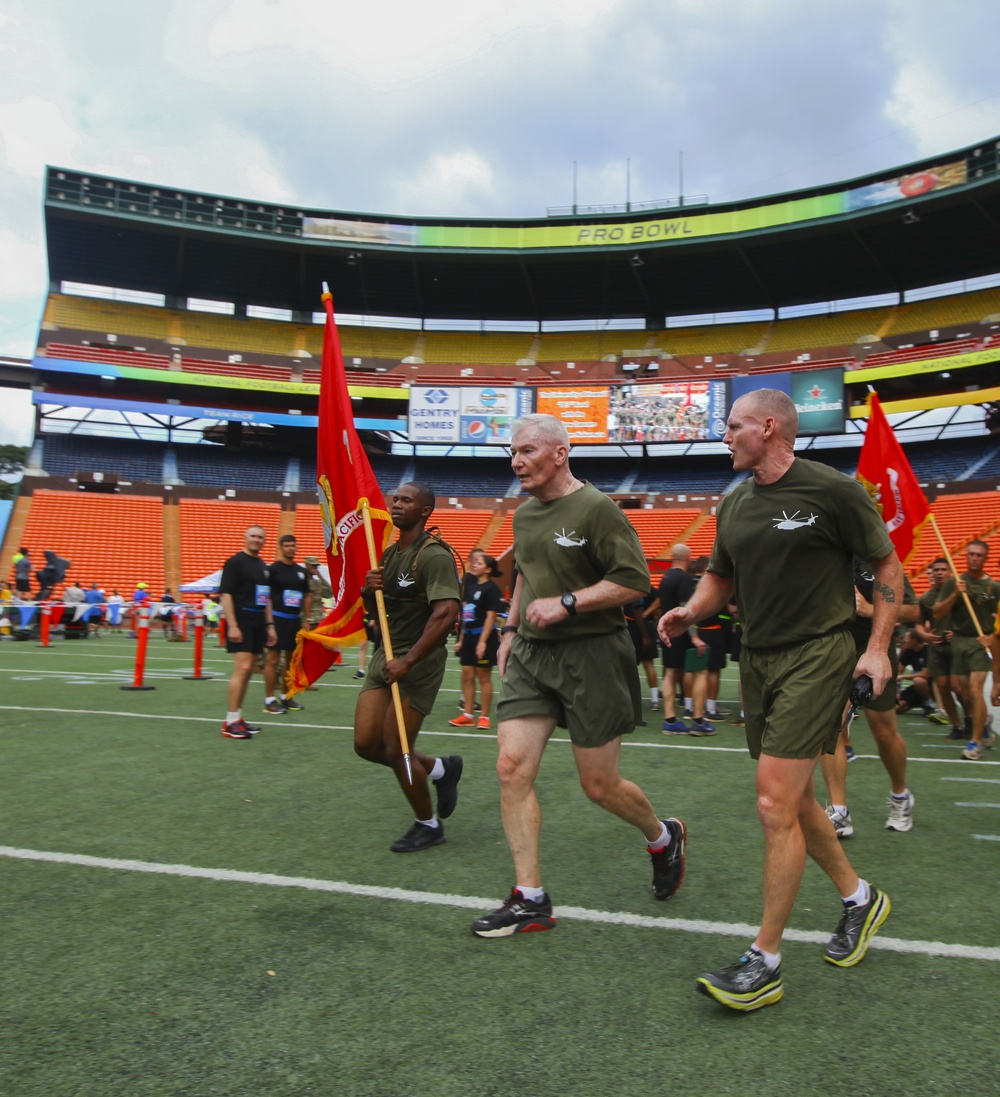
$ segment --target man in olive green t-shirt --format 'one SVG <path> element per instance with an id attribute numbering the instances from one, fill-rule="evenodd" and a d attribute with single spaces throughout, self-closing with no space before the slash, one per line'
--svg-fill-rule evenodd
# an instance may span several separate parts
<path id="1" fill-rule="evenodd" d="M 979 644 L 977 637 L 989 635 L 1000 601 L 1000 584 L 984 571 L 989 551 L 988 543 L 973 539 L 966 548 L 967 571 L 956 580 L 953 576 L 945 581 L 933 606 L 934 621 L 953 630 L 952 645 L 953 660 L 952 673 L 957 677 L 963 697 L 968 701 L 971 712 L 971 737 L 961 757 L 975 761 L 981 760 L 984 747 L 993 747 L 997 736 L 986 724 L 985 681 L 991 667 L 990 650 Z M 975 616 L 969 615 L 970 604 Z"/>
<path id="2" fill-rule="evenodd" d="M 449 817 L 454 810 L 463 763 L 459 755 L 434 758 L 412 750 L 424 717 L 431 711 L 445 671 L 447 641 L 458 612 L 460 588 L 452 552 L 429 536 L 424 528 L 437 502 L 432 491 L 418 482 L 402 484 L 392 499 L 391 516 L 400 536 L 383 554 L 378 568 L 368 572 L 362 593 L 367 613 L 376 611 L 375 590 L 383 591 L 394 659 L 387 661 L 381 645 L 370 658 L 355 713 L 354 748 L 359 757 L 392 768 L 416 818 L 411 829 L 389 847 L 393 852 L 417 852 L 446 841 L 440 819 Z M 411 750 L 412 783 L 407 775 L 391 690 L 392 683 L 398 683 L 407 735 Z M 428 781 L 436 786 L 438 804 L 436 814 L 432 806 Z"/>
<path id="3" fill-rule="evenodd" d="M 807 852 L 831 878 L 843 900 L 841 919 L 824 952 L 825 960 L 844 968 L 858 964 L 890 909 L 888 895 L 859 877 L 845 856 L 830 820 L 815 797 L 815 771 L 820 751 L 833 752 L 853 679 L 871 677 L 873 697 L 882 693 L 892 673 L 888 653 L 902 591 L 902 569 L 882 520 L 861 484 L 828 467 L 794 456 L 799 415 L 789 395 L 774 389 L 758 389 L 739 397 L 731 408 L 725 438 L 736 471 L 752 471 L 752 476 L 726 496 L 719 508 L 717 537 L 708 569 L 688 605 L 672 609 L 660 619 L 659 634 L 666 644 L 697 622 L 724 607 L 737 588 L 744 632 L 740 663 L 748 746 L 756 762 L 757 811 L 765 832 L 764 907 L 760 930 L 752 945 L 736 964 L 698 977 L 698 989 L 728 1007 L 745 1011 L 772 1004 L 782 997 L 780 944 L 803 874 Z M 847 627 L 855 612 L 853 558 L 870 563 L 874 578 L 871 634 L 860 659 Z"/>
<path id="4" fill-rule="evenodd" d="M 512 467 L 524 490 L 533 496 L 514 512 L 514 552 L 519 573 L 497 657 L 502 689 L 497 707 L 501 812 L 517 880 L 503 906 L 472 922 L 475 935 L 490 938 L 554 928 L 552 904 L 542 885 L 539 855 L 541 816 L 534 785 L 544 750 L 557 725 L 568 729 L 582 788 L 593 802 L 643 832 L 653 867 L 654 897 L 667 900 L 677 891 L 684 873 L 685 824 L 677 818 L 661 820 L 640 788 L 619 774 L 621 736 L 633 730 L 641 715 L 641 695 L 634 653 L 622 607 L 647 594 L 650 576 L 636 532 L 613 502 L 591 485 L 575 478 L 568 465 L 569 441 L 565 426 L 551 415 L 527 415 L 515 423 L 511 445 Z"/>

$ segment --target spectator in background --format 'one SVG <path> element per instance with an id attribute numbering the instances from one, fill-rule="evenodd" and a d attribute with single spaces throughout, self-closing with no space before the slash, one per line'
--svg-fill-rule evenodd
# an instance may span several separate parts
<path id="1" fill-rule="evenodd" d="M 964 741 L 966 737 L 964 717 L 960 719 L 955 699 L 961 697 L 961 688 L 958 680 L 951 670 L 952 657 L 951 648 L 952 630 L 939 626 L 934 618 L 933 607 L 950 572 L 948 561 L 945 557 L 937 557 L 928 567 L 929 589 L 919 598 L 920 619 L 915 628 L 917 634 L 927 645 L 927 661 L 930 679 L 936 692 L 939 707 L 931 718 L 936 723 L 949 723 L 950 730 L 946 738 L 955 741 Z M 939 718 L 940 710 L 945 714 Z M 968 703 L 963 699 L 963 705 Z"/>
<path id="2" fill-rule="evenodd" d="M 32 565 L 28 549 L 22 546 L 12 559 L 15 572 L 15 589 L 25 601 L 30 594 Z"/>
<path id="3" fill-rule="evenodd" d="M 663 647 L 664 683 L 663 687 L 664 715 L 662 730 L 664 734 L 688 734 L 703 736 L 715 734 L 715 729 L 705 718 L 705 705 L 707 693 L 707 664 L 708 647 L 697 627 L 693 626 L 672 645 Z M 661 580 L 658 597 L 662 612 L 685 605 L 697 588 L 698 578 L 691 570 L 692 558 L 690 548 L 682 543 L 673 546 L 671 566 Z M 680 690 L 685 708 L 693 717 L 690 726 L 676 716 L 677 691 Z M 690 674 L 690 693 L 684 689 L 685 674 Z"/>
<path id="4" fill-rule="evenodd" d="M 69 605 L 75 606 L 85 603 L 86 599 L 86 594 L 78 581 L 66 588 L 63 595 L 63 602 Z"/>
<path id="5" fill-rule="evenodd" d="M 304 619 L 310 615 L 312 597 L 310 579 L 305 565 L 296 563 L 297 540 L 291 533 L 279 537 L 279 557 L 269 567 L 271 601 L 278 642 L 267 651 L 264 672 L 266 698 L 263 711 L 277 715 L 304 709 L 296 699 L 278 695 L 278 686 L 291 655 L 295 649 L 297 636 Z"/>
<path id="6" fill-rule="evenodd" d="M 105 601 L 104 593 L 95 581 L 85 592 L 84 600 L 90 607 L 83 616 L 89 628 L 93 630 L 95 635 L 99 635 L 99 627 L 103 618 L 103 608 Z"/>
<path id="7" fill-rule="evenodd" d="M 252 525 L 245 532 L 243 549 L 228 559 L 224 565 L 219 587 L 221 602 L 227 625 L 226 648 L 233 657 L 233 671 L 227 691 L 228 711 L 220 733 L 224 738 L 247 740 L 261 730 L 259 726 L 247 724 L 242 715 L 242 706 L 257 657 L 262 654 L 266 646 L 274 646 L 277 639 L 270 598 L 269 571 L 260 556 L 267 535 L 262 526 Z"/>
<path id="8" fill-rule="evenodd" d="M 473 549 L 468 559 L 468 572 L 463 597 L 456 651 L 460 657 L 463 712 L 448 723 L 453 726 L 475 726 L 480 730 L 488 730 L 490 726 L 489 716 L 493 695 L 492 670 L 496 664 L 499 639 L 496 630 L 497 617 L 502 608 L 503 597 L 500 588 L 492 580 L 501 574 L 496 565 L 496 560 L 480 549 Z M 475 690 L 477 679 L 480 690 L 480 714 L 478 722 L 474 714 Z"/>
<path id="9" fill-rule="evenodd" d="M 160 600 L 159 615 L 161 619 L 161 626 L 165 638 L 170 639 L 175 633 L 175 623 L 176 601 L 170 588 L 166 588 Z"/>
<path id="10" fill-rule="evenodd" d="M 952 629 L 952 673 L 958 677 L 962 695 L 968 702 L 966 713 L 966 732 L 970 740 L 961 754 L 964 759 L 976 761 L 981 760 L 984 748 L 989 749 L 995 744 L 997 736 L 987 722 L 985 695 L 985 679 L 991 668 L 990 652 L 976 638 L 991 634 L 1000 601 L 1000 584 L 984 571 L 989 551 L 988 543 L 978 539 L 970 542 L 966 548 L 967 570 L 957 580 L 952 576 L 945 581 L 933 606 L 933 615 L 939 626 Z M 969 605 L 976 616 L 970 615 Z"/>
<path id="11" fill-rule="evenodd" d="M 311 630 L 316 628 L 322 621 L 327 611 L 323 601 L 332 599 L 333 595 L 332 588 L 320 571 L 320 558 L 314 555 L 305 556 L 303 561 L 309 577 L 310 605 L 309 611 L 306 617 L 306 627 Z M 318 685 L 314 683 L 306 687 L 310 691 L 318 691 Z M 335 669 L 337 663 L 333 663 L 329 669 Z M 341 661 L 338 653 L 337 664 Z"/>
<path id="12" fill-rule="evenodd" d="M 114 589 L 111 595 L 107 597 L 107 622 L 109 626 L 116 631 L 120 631 L 123 620 L 123 615 L 124 598 L 117 589 Z"/>

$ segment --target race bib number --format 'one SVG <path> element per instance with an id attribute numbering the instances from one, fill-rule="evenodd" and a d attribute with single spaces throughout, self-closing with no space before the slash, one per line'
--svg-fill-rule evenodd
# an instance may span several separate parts
<path id="1" fill-rule="evenodd" d="M 283 593 L 283 603 L 285 607 L 295 609 L 300 609 L 303 601 L 303 592 L 296 590 L 286 589 Z"/>
<path id="2" fill-rule="evenodd" d="M 462 613 L 462 621 L 467 624 L 476 622 L 476 604 L 473 602 L 467 602 L 463 604 Z"/>
<path id="3" fill-rule="evenodd" d="M 269 601 L 270 588 L 268 584 L 256 584 L 255 588 L 256 592 L 256 597 L 255 604 L 261 607 L 266 606 Z"/>

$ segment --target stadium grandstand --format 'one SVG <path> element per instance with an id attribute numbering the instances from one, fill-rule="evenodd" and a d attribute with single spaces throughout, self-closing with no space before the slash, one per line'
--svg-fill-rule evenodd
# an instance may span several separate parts
<path id="1" fill-rule="evenodd" d="M 517 416 L 535 408 L 565 416 L 574 444 L 574 470 L 616 499 L 636 528 L 653 569 L 664 566 L 678 540 L 703 553 L 711 547 L 718 500 L 738 482 L 721 439 L 728 406 L 741 393 L 766 384 L 789 390 L 803 417 L 800 451 L 853 475 L 864 434 L 867 393 L 877 392 L 929 500 L 951 553 L 982 537 L 1000 552 L 1000 140 L 995 139 L 869 177 L 739 203 L 595 215 L 582 211 L 524 221 L 438 220 L 283 207 L 50 167 L 43 186 L 50 288 L 31 361 L 0 365 L 0 384 L 32 390 L 37 425 L 27 471 L 3 532 L 0 572 L 7 577 L 20 544 L 72 559 L 70 579 L 127 592 L 139 581 L 175 590 L 216 570 L 251 521 L 264 524 L 271 548 L 282 533 L 296 532 L 302 553 L 323 553 L 323 534 L 314 488 L 322 341 L 321 284 L 329 282 L 336 306 L 355 420 L 386 495 L 407 478 L 429 482 L 439 495 L 434 523 L 463 556 L 478 545 L 509 564 L 512 513 L 523 497 L 502 447 Z M 919 592 L 938 543 L 926 537 L 906 566 Z"/>

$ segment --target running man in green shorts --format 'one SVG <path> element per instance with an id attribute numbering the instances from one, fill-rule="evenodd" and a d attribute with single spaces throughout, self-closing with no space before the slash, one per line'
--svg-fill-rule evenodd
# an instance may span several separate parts
<path id="1" fill-rule="evenodd" d="M 544 750 L 557 725 L 568 729 L 582 788 L 590 800 L 643 832 L 653 867 L 654 897 L 667 900 L 677 891 L 684 873 L 685 825 L 677 818 L 661 820 L 640 788 L 619 773 L 622 734 L 630 733 L 642 718 L 641 694 L 634 653 L 622 608 L 648 593 L 649 571 L 634 527 L 606 495 L 574 477 L 568 465 L 569 441 L 565 426 L 552 415 L 527 415 L 515 424 L 511 445 L 512 469 L 531 498 L 514 515 L 514 553 L 519 572 L 498 655 L 501 691 L 498 707 L 498 764 L 502 818 L 515 869 L 516 883 L 504 905 L 471 923 L 474 935 L 490 938 L 550 929 L 555 925 L 550 898 L 542 886 L 539 853 L 541 815 L 534 785 Z"/>
<path id="2" fill-rule="evenodd" d="M 777 1002 L 783 994 L 780 964 L 781 939 L 797 894 L 808 853 L 830 877 L 844 900 L 840 921 L 824 953 L 827 961 L 846 968 L 859 962 L 890 909 L 889 897 L 854 872 L 815 793 L 815 770 L 820 752 L 833 753 L 853 680 L 867 674 L 877 697 L 892 676 L 888 651 L 901 597 L 903 572 L 884 524 L 862 484 L 824 465 L 794 457 L 798 418 L 793 400 L 778 390 L 760 389 L 740 397 L 731 408 L 725 439 L 736 471 L 752 470 L 753 475 L 724 498 L 718 509 L 718 532 L 708 569 L 688 604 L 669 611 L 659 621 L 659 634 L 666 644 L 693 624 L 723 607 L 738 587 L 744 633 L 740 664 L 748 747 L 756 762 L 757 809 L 765 839 L 763 919 L 757 938 L 736 964 L 698 977 L 697 988 L 730 1008 L 747 1011 Z M 860 659 L 847 627 L 855 612 L 853 557 L 869 562 L 874 577 L 871 634 Z"/>
<path id="3" fill-rule="evenodd" d="M 415 751 L 415 741 L 425 716 L 431 712 L 444 675 L 447 656 L 445 647 L 458 613 L 460 588 L 452 552 L 429 535 L 424 528 L 437 502 L 431 490 L 420 483 L 405 483 L 394 494 L 389 512 L 400 537 L 385 550 L 377 568 L 368 572 L 362 594 L 367 612 L 376 612 L 375 590 L 383 590 L 394 658 L 388 662 L 381 644 L 368 661 L 366 675 L 355 707 L 354 748 L 359 757 L 392 769 L 416 817 L 409 831 L 390 846 L 392 852 L 418 852 L 446 841 L 440 821 L 454 812 L 463 763 L 459 755 L 435 758 Z M 412 784 L 406 771 L 390 684 L 398 682 L 408 742 L 411 746 Z M 437 813 L 431 803 L 429 781 L 437 787 Z"/>

